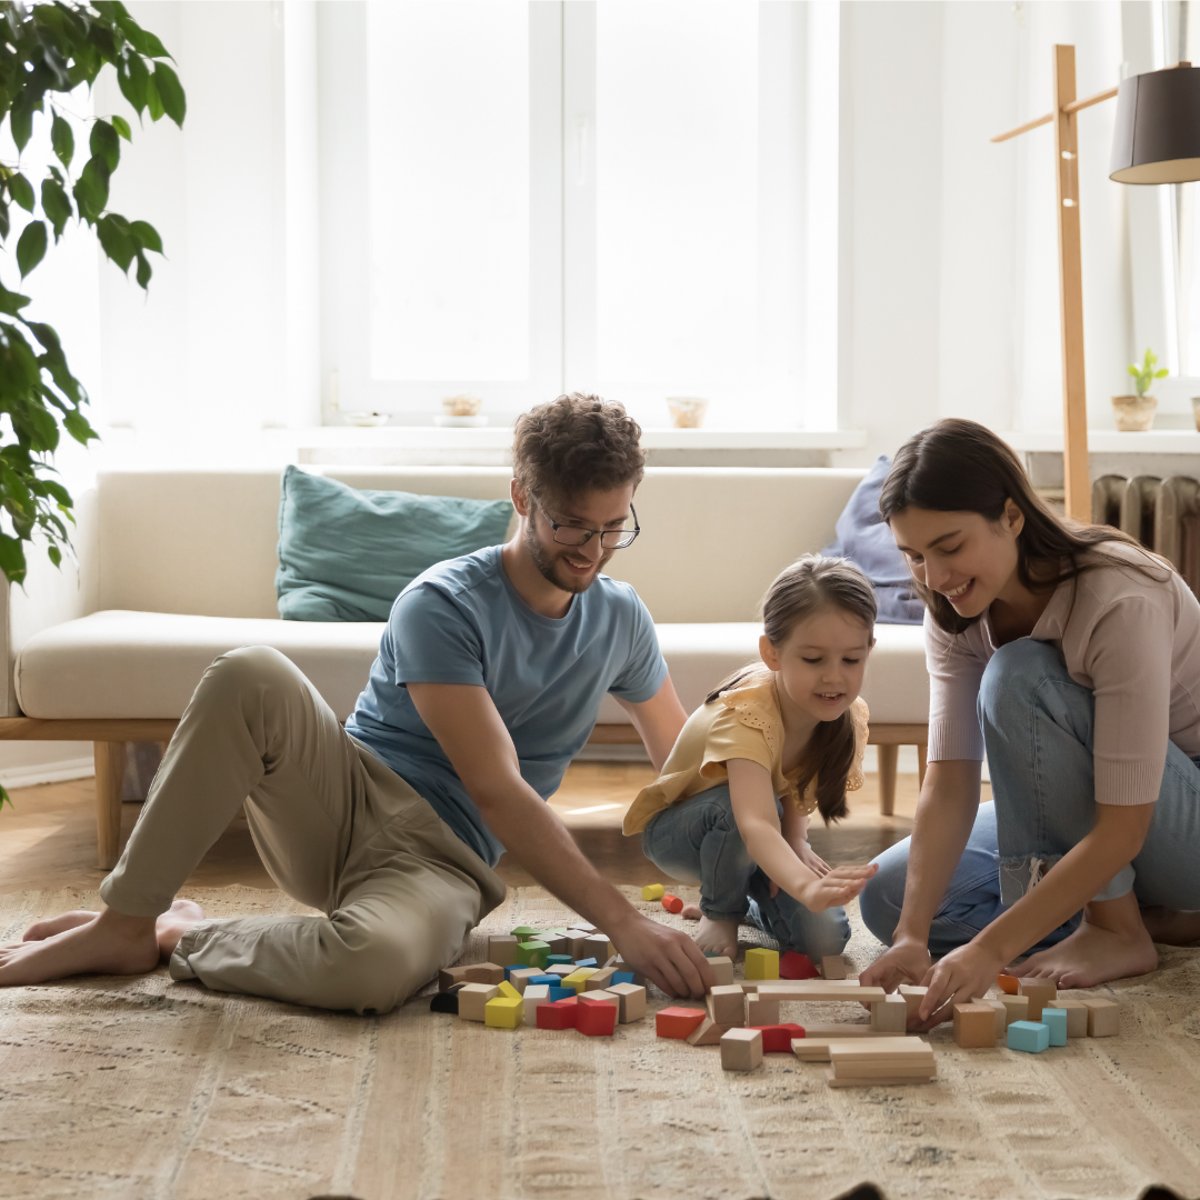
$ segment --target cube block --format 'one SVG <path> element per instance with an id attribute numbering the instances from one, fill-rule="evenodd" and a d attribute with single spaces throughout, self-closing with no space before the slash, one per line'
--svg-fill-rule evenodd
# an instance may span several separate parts
<path id="1" fill-rule="evenodd" d="M 1050 1030 L 1044 1023 L 1022 1020 L 1018 1020 L 1009 1025 L 1007 1031 L 1007 1044 L 1010 1049 L 1034 1053 L 1039 1053 L 1048 1049 L 1050 1042 Z"/>

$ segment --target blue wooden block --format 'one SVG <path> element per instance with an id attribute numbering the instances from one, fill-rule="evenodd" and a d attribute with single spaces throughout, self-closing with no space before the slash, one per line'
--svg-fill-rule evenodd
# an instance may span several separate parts
<path id="1" fill-rule="evenodd" d="M 568 954 L 552 954 L 547 957 L 546 966 L 561 965 L 574 965 L 574 959 Z"/>
<path id="2" fill-rule="evenodd" d="M 1009 1048 L 1025 1052 L 1036 1053 L 1046 1050 L 1050 1044 L 1050 1029 L 1044 1022 L 1016 1021 L 1007 1026 L 1007 1044 Z"/>
<path id="3" fill-rule="evenodd" d="M 576 993 L 574 989 L 551 985 L 548 991 L 548 998 L 550 1002 L 576 997 Z"/>
<path id="4" fill-rule="evenodd" d="M 598 963 L 595 957 L 589 957 L 585 959 L 574 960 L 574 966 L 582 968 L 598 968 Z"/>
<path id="5" fill-rule="evenodd" d="M 1053 1047 L 1066 1046 L 1068 1042 L 1067 1028 L 1068 1014 L 1066 1010 L 1050 1007 L 1044 1007 L 1041 1016 L 1041 1021 L 1049 1028 L 1049 1045 Z"/>
<path id="6" fill-rule="evenodd" d="M 634 984 L 636 980 L 633 972 L 620 971 L 615 973 L 610 982 L 612 984 L 620 984 L 625 983 Z"/>
<path id="7" fill-rule="evenodd" d="M 540 975 L 531 977 L 528 981 L 528 985 L 546 985 L 552 987 L 558 987 L 562 984 L 559 975 Z"/>
<path id="8" fill-rule="evenodd" d="M 527 968 L 528 964 L 518 963 L 514 963 L 503 967 L 505 980 L 510 980 L 511 973 L 515 970 L 522 970 Z"/>

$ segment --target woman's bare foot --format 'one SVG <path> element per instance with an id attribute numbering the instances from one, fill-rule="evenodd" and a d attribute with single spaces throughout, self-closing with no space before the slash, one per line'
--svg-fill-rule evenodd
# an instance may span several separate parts
<path id="1" fill-rule="evenodd" d="M 1189 946 L 1200 943 L 1200 911 L 1178 911 L 1165 908 L 1147 908 L 1141 910 L 1144 924 L 1153 941 L 1161 944 L 1181 946 Z"/>
<path id="2" fill-rule="evenodd" d="M 40 983 L 82 974 L 126 975 L 146 973 L 158 966 L 159 954 L 154 935 L 154 919 L 128 916 L 106 908 L 92 920 L 38 940 L 24 941 L 0 948 L 0 986 L 19 986 Z"/>
<path id="3" fill-rule="evenodd" d="M 1053 980 L 1062 988 L 1085 988 L 1116 979 L 1147 974 L 1158 966 L 1158 956 L 1150 936 L 1142 925 L 1140 934 L 1129 930 L 1117 931 L 1090 923 L 1085 917 L 1078 928 L 1060 943 L 1030 957 L 1010 971 L 1017 977 L 1043 978 Z"/>
<path id="4" fill-rule="evenodd" d="M 173 902 L 168 912 L 161 914 L 156 921 L 156 937 L 161 961 L 168 962 L 183 934 L 205 919 L 205 915 L 198 903 L 180 897 Z"/>
<path id="5" fill-rule="evenodd" d="M 80 926 L 96 919 L 99 914 L 96 910 L 74 910 L 54 917 L 36 922 L 27 929 L 23 935 L 23 941 L 41 941 L 60 932 Z"/>

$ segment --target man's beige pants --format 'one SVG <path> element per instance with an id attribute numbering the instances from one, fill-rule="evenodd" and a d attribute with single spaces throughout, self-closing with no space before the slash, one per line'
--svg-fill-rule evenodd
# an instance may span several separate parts
<path id="1" fill-rule="evenodd" d="M 207 669 L 181 720 L 123 856 L 99 889 L 106 904 L 121 913 L 153 917 L 165 911 L 191 872 L 244 804 L 252 837 L 268 871 L 280 888 L 325 916 L 278 916 L 204 922 L 184 935 L 169 963 L 175 979 L 196 979 L 214 990 L 254 994 L 315 1007 L 384 1013 L 405 1000 L 458 955 L 466 935 L 504 896 L 504 885 L 482 859 L 466 846 L 404 780 L 349 735 L 306 677 L 282 654 L 265 646 L 223 654 Z"/>

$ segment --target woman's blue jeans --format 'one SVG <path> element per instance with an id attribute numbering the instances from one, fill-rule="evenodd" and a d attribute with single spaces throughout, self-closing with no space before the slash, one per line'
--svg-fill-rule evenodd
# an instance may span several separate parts
<path id="1" fill-rule="evenodd" d="M 845 911 L 840 906 L 816 913 L 810 910 L 781 890 L 772 898 L 769 879 L 750 858 L 734 819 L 728 785 L 723 783 L 658 812 L 643 832 L 643 853 L 663 871 L 681 882 L 700 883 L 700 910 L 712 920 L 748 920 L 775 938 L 783 950 L 796 950 L 819 962 L 821 957 L 842 953 L 851 933 Z"/>
<path id="2" fill-rule="evenodd" d="M 966 943 L 1017 900 L 1094 827 L 1096 812 L 1093 765 L 1094 693 L 1071 679 L 1057 647 L 1025 638 L 1000 648 L 984 670 L 977 705 L 989 764 L 994 802 L 981 806 L 965 850 L 932 925 L 929 947 L 936 956 Z M 1173 743 L 1168 743 L 1162 782 L 1150 830 L 1138 855 L 1097 893 L 1095 900 L 1115 899 L 1133 890 L 1141 907 L 1200 910 L 1200 874 L 1195 865 L 1200 846 L 1200 766 Z M 900 914 L 911 838 L 903 840 L 876 858 L 880 869 L 861 894 L 861 912 L 868 929 L 883 942 L 890 943 Z M 1043 939 L 1042 947 L 1060 940 L 1078 924 L 1079 914 Z"/>

